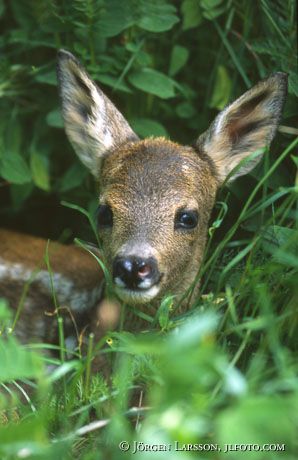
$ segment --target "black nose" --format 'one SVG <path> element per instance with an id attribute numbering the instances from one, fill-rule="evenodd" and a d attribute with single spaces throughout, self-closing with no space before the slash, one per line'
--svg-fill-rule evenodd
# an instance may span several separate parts
<path id="1" fill-rule="evenodd" d="M 158 269 L 157 262 L 154 258 L 148 258 L 144 259 L 136 256 L 132 256 L 128 257 L 116 257 L 113 264 L 113 278 L 116 285 L 130 289 L 148 289 L 158 282 L 160 278 L 160 274 Z"/>

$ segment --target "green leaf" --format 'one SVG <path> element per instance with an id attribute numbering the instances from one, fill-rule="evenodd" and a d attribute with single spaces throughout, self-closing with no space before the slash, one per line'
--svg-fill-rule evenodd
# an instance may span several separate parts
<path id="1" fill-rule="evenodd" d="M 110 0 L 104 3 L 104 7 L 102 8 L 103 4 L 99 9 L 98 18 L 93 18 L 93 20 L 96 19 L 94 26 L 94 35 L 101 38 L 105 38 L 117 36 L 119 34 L 124 30 L 132 26 L 135 22 L 133 5 L 131 0 Z M 86 22 L 82 22 L 77 25 L 86 33 Z"/>
<path id="2" fill-rule="evenodd" d="M 132 85 L 141 90 L 148 93 L 153 94 L 163 99 L 167 99 L 175 96 L 175 92 L 174 81 L 170 78 L 164 74 L 158 71 L 148 68 L 144 68 L 129 75 L 128 79 Z"/>
<path id="3" fill-rule="evenodd" d="M 276 225 L 272 225 L 272 226 L 267 227 L 263 234 L 264 237 L 266 241 L 277 247 L 280 247 L 286 245 L 289 241 L 293 240 L 293 242 L 296 241 L 296 245 L 298 245 L 298 235 L 298 230 L 280 226 Z"/>
<path id="4" fill-rule="evenodd" d="M 217 438 L 222 445 L 233 444 L 238 444 L 248 445 L 257 444 L 261 446 L 265 444 L 285 444 L 288 456 L 292 450 L 294 454 L 294 447 L 297 436 L 297 398 L 290 396 L 284 396 L 274 395 L 272 396 L 256 396 L 244 399 L 238 404 L 223 410 L 219 416 L 216 424 L 217 432 Z M 241 452 L 247 458 L 253 458 L 257 460 L 264 459 L 264 452 L 260 450 L 252 452 Z M 228 457 L 239 459 L 239 451 L 229 451 Z"/>
<path id="5" fill-rule="evenodd" d="M 39 378 L 43 372 L 43 359 L 38 355 L 28 350 L 21 345 L 11 336 L 7 338 L 0 337 L 0 354 L 1 358 L 0 375 L 0 382 L 8 382 L 12 380 L 28 378 Z"/>
<path id="6" fill-rule="evenodd" d="M 46 432 L 43 421 L 37 418 L 32 418 L 29 420 L 25 420 L 20 423 L 10 423 L 6 426 L 1 426 L 0 431 L 1 443 L 0 448 L 1 458 L 17 458 L 22 456 L 30 458 L 34 455 L 35 459 L 38 454 L 42 458 L 41 454 L 45 454 L 45 440 Z"/>
<path id="7" fill-rule="evenodd" d="M 136 132 L 139 136 L 144 138 L 150 136 L 160 136 L 169 137 L 168 133 L 162 124 L 154 120 L 147 118 L 137 118 L 130 120 L 130 122 L 132 127 Z"/>
<path id="8" fill-rule="evenodd" d="M 247 383 L 244 377 L 239 370 L 234 367 L 229 367 L 224 369 L 224 383 L 227 394 L 228 393 L 234 396 L 243 396 L 247 391 Z"/>
<path id="9" fill-rule="evenodd" d="M 63 119 L 61 113 L 62 112 L 58 109 L 57 109 L 48 113 L 48 114 L 46 117 L 46 121 L 49 126 L 57 128 L 63 128 L 64 126 Z"/>
<path id="10" fill-rule="evenodd" d="M 0 335 L 2 334 L 4 329 L 10 325 L 12 321 L 12 311 L 8 306 L 7 301 L 4 299 L 0 298 Z"/>
<path id="11" fill-rule="evenodd" d="M 265 251 L 273 256 L 274 260 L 281 264 L 289 266 L 298 267 L 298 230 L 290 228 L 275 225 L 270 226 L 264 231 L 263 236 L 262 246 Z"/>
<path id="12" fill-rule="evenodd" d="M 30 182 L 32 178 L 30 170 L 27 164 L 21 155 L 14 153 L 10 153 L 6 153 L 1 157 L 0 172 L 1 176 L 8 181 L 15 184 L 24 184 Z"/>
<path id="13" fill-rule="evenodd" d="M 223 3 L 223 0 L 200 0 L 201 7 L 207 10 L 209 10 L 221 6 L 219 5 Z"/>
<path id="14" fill-rule="evenodd" d="M 179 45 L 175 45 L 172 50 L 170 63 L 169 74 L 171 76 L 173 76 L 177 74 L 181 68 L 185 65 L 187 61 L 189 56 L 189 52 L 186 48 Z"/>
<path id="15" fill-rule="evenodd" d="M 181 351 L 184 348 L 188 348 L 196 345 L 202 341 L 205 337 L 209 335 L 215 330 L 218 320 L 217 316 L 212 312 L 211 313 L 197 314 L 193 314 L 192 318 L 187 319 L 182 325 L 179 331 L 178 335 L 175 330 L 169 335 L 168 340 L 171 349 L 174 354 L 177 349 Z"/>
<path id="16" fill-rule="evenodd" d="M 132 93 L 132 92 L 128 85 L 127 85 L 122 81 L 118 83 L 118 76 L 117 78 L 110 75 L 104 74 L 97 74 L 95 79 L 106 85 L 113 88 L 114 89 L 127 93 Z"/>
<path id="17" fill-rule="evenodd" d="M 53 70 L 45 72 L 45 71 L 36 74 L 35 76 L 35 80 L 40 83 L 52 85 L 57 86 L 57 83 L 56 72 Z"/>
<path id="18" fill-rule="evenodd" d="M 254 245 L 254 242 L 251 242 L 251 243 L 244 247 L 244 249 L 238 252 L 236 256 L 232 258 L 223 270 L 221 271 L 220 280 L 224 278 L 224 276 L 248 254 L 252 249 Z"/>
<path id="19" fill-rule="evenodd" d="M 229 102 L 232 84 L 227 71 L 225 67 L 221 65 L 218 65 L 216 73 L 216 77 L 214 86 L 213 91 L 209 105 L 209 107 L 219 109 L 217 110 L 222 110 L 227 104 Z"/>
<path id="20" fill-rule="evenodd" d="M 183 16 L 183 29 L 186 30 L 196 27 L 201 23 L 203 19 L 200 6 L 198 0 L 184 0 L 181 7 L 181 11 Z"/>
<path id="21" fill-rule="evenodd" d="M 203 16 L 207 19 L 212 20 L 218 17 L 223 13 L 225 12 L 226 8 L 226 6 L 221 6 L 223 7 L 213 9 L 208 11 L 203 12 Z"/>
<path id="22" fill-rule="evenodd" d="M 203 8 L 203 16 L 207 19 L 211 20 L 216 18 L 222 14 L 226 9 L 226 5 L 225 4 L 221 6 L 223 2 L 223 0 L 200 0 L 201 7 Z"/>
<path id="23" fill-rule="evenodd" d="M 142 12 L 142 16 L 137 23 L 139 27 L 150 32 L 163 32 L 171 29 L 179 20 L 178 16 L 175 14 L 176 10 L 175 6 L 169 4 L 165 4 L 160 1 L 158 2 L 154 2 L 150 1 L 152 2 L 144 1 L 141 4 Z"/>
<path id="24" fill-rule="evenodd" d="M 46 159 L 36 152 L 32 152 L 30 158 L 30 164 L 33 180 L 36 186 L 45 191 L 49 191 L 50 189 L 50 179 L 49 175 L 48 166 L 45 160 Z"/>
<path id="25" fill-rule="evenodd" d="M 296 166 L 298 167 L 298 156 L 294 157 L 296 156 L 291 155 L 291 157 Z"/>
<path id="26" fill-rule="evenodd" d="M 179 117 L 183 119 L 187 119 L 192 117 L 196 115 L 196 111 L 194 107 L 190 103 L 186 102 L 183 102 L 176 106 L 176 112 Z"/>
<path id="27" fill-rule="evenodd" d="M 10 187 L 10 194 L 12 202 L 13 208 L 14 210 L 18 210 L 29 197 L 33 191 L 34 189 L 34 185 L 32 181 L 28 182 L 30 183 L 22 184 L 12 184 Z"/>
<path id="28" fill-rule="evenodd" d="M 61 184 L 59 188 L 60 192 L 65 192 L 75 188 L 81 185 L 85 177 L 87 176 L 88 172 L 85 167 L 81 164 L 79 163 L 75 163 L 75 164 L 71 166 L 62 178 L 61 180 Z"/>
<path id="29" fill-rule="evenodd" d="M 164 330 L 168 327 L 170 310 L 172 309 L 173 305 L 173 300 L 174 300 L 173 296 L 167 296 L 161 303 L 161 304 L 157 312 L 157 316 L 160 327 Z"/>

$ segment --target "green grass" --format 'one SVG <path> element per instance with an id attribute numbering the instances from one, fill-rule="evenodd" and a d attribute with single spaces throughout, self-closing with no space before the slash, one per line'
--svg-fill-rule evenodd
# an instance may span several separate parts
<path id="1" fill-rule="evenodd" d="M 95 185 L 73 153 L 62 128 L 55 74 L 56 50 L 63 47 L 75 53 L 124 114 L 140 136 L 163 134 L 183 143 L 188 143 L 204 131 L 220 109 L 250 86 L 276 70 L 289 73 L 289 91 L 280 132 L 259 168 L 221 190 L 210 222 L 209 241 L 204 262 L 198 275 L 201 280 L 201 291 L 188 312 L 177 316 L 170 296 L 164 299 L 154 318 L 133 310 L 147 320 L 148 330 L 138 335 L 123 330 L 122 321 L 118 331 L 111 331 L 98 343 L 90 334 L 86 350 L 66 350 L 63 319 L 57 317 L 58 344 L 31 343 L 21 346 L 14 337 L 14 329 L 21 315 L 30 281 L 26 285 L 14 317 L 4 298 L 0 300 L 0 460 L 27 458 L 46 460 L 69 459 L 88 460 L 166 458 L 181 460 L 186 458 L 219 459 L 295 460 L 298 456 L 298 338 L 298 273 L 297 140 L 288 132 L 296 133 L 298 84 L 295 54 L 297 49 L 296 8 L 294 0 L 263 0 L 256 2 L 241 0 L 185 0 L 181 1 L 105 0 L 79 1 L 16 0 L 0 3 L 1 38 L 0 43 L 0 173 L 0 224 L 49 238 L 69 242 L 79 235 L 76 243 L 93 253 L 83 240 L 97 240 L 92 217 L 96 204 Z M 101 373 L 92 374 L 92 358 L 105 353 L 114 366 L 108 383 Z M 198 444 L 199 451 L 175 450 L 184 444 Z M 166 451 L 144 451 L 145 445 L 167 447 Z M 108 274 L 98 256 L 93 254 L 105 272 L 109 289 L 111 285 Z M 226 444 L 245 445 L 234 449 L 224 454 Z M 148 71 L 158 81 L 154 87 L 148 83 Z M 130 449 L 124 453 L 119 447 L 121 441 L 129 443 Z M 271 446 L 271 451 L 253 450 L 263 446 Z M 51 260 L 46 256 L 47 266 L 51 277 Z M 133 454 L 134 442 L 139 442 L 139 451 Z M 53 304 L 59 307 L 53 288 Z M 213 445 L 223 450 L 209 451 Z M 122 308 L 122 319 L 129 307 Z"/>
<path id="2" fill-rule="evenodd" d="M 122 331 L 109 333 L 98 347 L 91 334 L 85 357 L 75 352 L 70 360 L 66 360 L 62 318 L 57 318 L 60 342 L 58 359 L 46 358 L 40 353 L 49 346 L 39 344 L 20 346 L 14 339 L 9 326 L 14 322 L 3 300 L 0 305 L 1 331 L 1 363 L 0 380 L 3 385 L 1 400 L 0 453 L 3 460 L 23 457 L 47 459 L 62 458 L 94 459 L 143 458 L 152 454 L 156 458 L 193 458 L 194 452 L 181 450 L 184 444 L 197 444 L 202 458 L 271 458 L 295 459 L 298 451 L 297 439 L 298 419 L 297 309 L 298 279 L 297 184 L 262 196 L 271 175 L 282 159 L 293 152 L 297 139 L 284 150 L 252 191 L 237 219 L 220 241 L 216 241 L 217 233 L 227 217 L 222 210 L 229 208 L 229 201 L 222 202 L 211 228 L 211 238 L 201 273 L 203 279 L 201 296 L 195 300 L 190 311 L 177 317 L 171 308 L 172 298 L 165 299 L 156 317 L 148 321 L 148 331 L 138 335 Z M 112 356 L 113 370 L 110 384 L 99 374 L 93 376 L 90 370 L 94 353 L 108 353 Z M 262 225 L 242 240 L 236 238 L 244 224 L 262 214 Z M 286 451 L 232 451 L 224 453 L 226 444 L 243 444 L 275 449 Z M 145 453 L 145 444 L 171 450 Z M 125 453 L 118 448 L 121 441 L 129 443 L 131 448 Z M 47 374 L 45 366 L 49 362 L 57 365 L 53 373 Z M 32 388 L 28 391 L 28 379 L 33 379 Z M 133 454 L 135 442 L 140 451 Z M 215 446 L 223 451 L 210 451 Z M 23 398 L 18 402 L 21 387 Z M 107 342 L 107 350 L 101 347 Z"/>

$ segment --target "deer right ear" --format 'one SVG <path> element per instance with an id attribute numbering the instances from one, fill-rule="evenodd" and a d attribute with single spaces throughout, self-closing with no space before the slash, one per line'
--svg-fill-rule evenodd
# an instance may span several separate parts
<path id="1" fill-rule="evenodd" d="M 217 174 L 221 184 L 229 175 L 229 181 L 247 173 L 256 165 L 261 158 L 263 149 L 269 146 L 276 132 L 282 113 L 287 91 L 287 74 L 279 72 L 260 82 L 223 110 L 216 118 L 207 132 L 200 136 L 197 142 L 197 148 L 211 157 L 217 170 Z M 249 156 L 255 152 L 262 153 L 250 160 Z M 236 171 L 231 172 L 237 167 Z"/>
<path id="2" fill-rule="evenodd" d="M 96 85 L 89 76 L 75 57 L 70 53 L 64 50 L 60 50 L 58 54 L 58 79 L 62 103 L 62 110 L 65 127 L 66 132 L 78 156 L 88 169 L 96 176 L 98 171 L 99 161 L 109 150 L 127 141 L 137 140 L 138 138 L 122 115 L 113 104 Z"/>

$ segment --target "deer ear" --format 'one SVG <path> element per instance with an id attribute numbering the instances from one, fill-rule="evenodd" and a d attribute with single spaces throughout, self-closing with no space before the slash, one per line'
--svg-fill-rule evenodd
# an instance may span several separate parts
<path id="1" fill-rule="evenodd" d="M 96 176 L 98 172 L 98 168 L 100 160 L 108 151 L 121 144 L 127 141 L 137 140 L 138 138 L 122 115 L 113 104 L 96 85 L 92 80 L 76 58 L 70 53 L 64 50 L 60 50 L 58 54 L 58 79 L 62 103 L 62 110 L 66 132 L 78 156 L 88 169 Z"/>
<path id="2" fill-rule="evenodd" d="M 216 118 L 210 127 L 204 134 L 200 136 L 197 142 L 198 149 L 209 155 L 212 159 L 217 169 L 219 179 L 222 183 L 235 167 L 240 166 L 228 179 L 233 180 L 238 177 L 247 173 L 252 170 L 261 158 L 261 154 L 248 161 L 241 165 L 238 164 L 254 152 L 262 150 L 269 146 L 274 136 L 281 118 L 282 111 L 287 93 L 287 74 L 279 72 L 260 82 L 223 110 Z"/>

